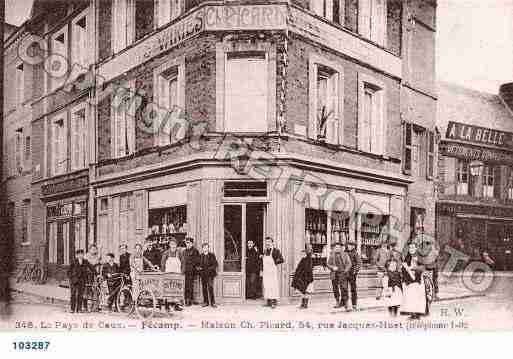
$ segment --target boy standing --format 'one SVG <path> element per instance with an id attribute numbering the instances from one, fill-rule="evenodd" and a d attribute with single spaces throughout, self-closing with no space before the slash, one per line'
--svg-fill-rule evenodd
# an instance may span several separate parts
<path id="1" fill-rule="evenodd" d="M 216 307 L 214 295 L 214 285 L 213 287 L 214 279 L 217 274 L 218 263 L 216 258 L 214 254 L 209 251 L 209 244 L 205 242 L 202 246 L 202 253 L 200 256 L 199 267 L 198 267 L 201 279 L 203 296 L 204 300 L 203 307 L 211 306 L 215 308 Z"/>
<path id="2" fill-rule="evenodd" d="M 70 299 L 71 313 L 78 313 L 82 311 L 83 298 L 88 272 L 94 270 L 90 263 L 84 258 L 84 252 L 82 249 L 78 249 L 75 253 L 76 253 L 76 257 L 70 266 L 67 273 L 70 283 Z"/>

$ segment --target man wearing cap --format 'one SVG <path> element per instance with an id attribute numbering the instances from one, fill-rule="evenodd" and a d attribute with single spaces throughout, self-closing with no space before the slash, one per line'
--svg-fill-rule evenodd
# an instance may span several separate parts
<path id="1" fill-rule="evenodd" d="M 183 270 L 185 277 L 185 306 L 191 306 L 194 301 L 194 282 L 197 272 L 197 268 L 199 264 L 200 255 L 198 250 L 193 246 L 194 239 L 189 237 L 185 238 L 186 248 L 182 254 L 183 266 Z"/>
<path id="2" fill-rule="evenodd" d="M 358 274 L 362 264 L 362 260 L 360 255 L 356 249 L 356 243 L 352 240 L 347 242 L 347 249 L 346 251 L 351 261 L 352 266 L 348 276 L 348 281 L 351 294 L 351 301 L 353 310 L 357 310 L 357 286 L 356 282 Z"/>

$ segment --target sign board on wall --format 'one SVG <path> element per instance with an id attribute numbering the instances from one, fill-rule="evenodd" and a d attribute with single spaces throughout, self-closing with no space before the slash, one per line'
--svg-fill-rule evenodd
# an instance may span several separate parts
<path id="1" fill-rule="evenodd" d="M 451 121 L 448 125 L 446 133 L 446 139 L 462 141 L 474 144 L 499 147 L 509 149 L 513 149 L 513 133 L 465 124 Z"/>
<path id="2" fill-rule="evenodd" d="M 480 148 L 465 146 L 465 145 L 450 143 L 452 144 L 445 144 L 440 146 L 440 152 L 444 155 L 452 157 L 463 158 L 469 160 L 475 160 L 485 162 L 493 162 L 505 164 L 513 164 L 513 154 L 487 148 Z"/>

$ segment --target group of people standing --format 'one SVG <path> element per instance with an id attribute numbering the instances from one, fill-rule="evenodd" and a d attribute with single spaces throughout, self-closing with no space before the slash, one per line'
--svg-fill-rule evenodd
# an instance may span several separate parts
<path id="1" fill-rule="evenodd" d="M 375 251 L 373 261 L 377 269 L 377 284 L 376 300 L 382 300 L 391 315 L 395 316 L 399 313 L 409 315 L 413 319 L 418 319 L 422 315 L 429 315 L 429 306 L 427 302 L 423 274 L 426 270 L 431 272 L 434 286 L 434 300 L 438 294 L 438 274 L 436 262 L 439 254 L 439 248 L 431 238 L 420 241 L 414 239 L 409 241 L 403 252 L 397 243 L 384 243 Z M 341 243 L 332 244 L 332 250 L 324 266 L 329 269 L 335 303 L 335 308 L 344 308 L 349 312 L 349 289 L 351 293 L 352 310 L 357 310 L 357 277 L 362 264 L 362 259 L 356 249 L 356 242 L 347 242 L 347 248 Z M 310 296 L 313 292 L 313 285 L 314 281 L 313 270 L 314 264 L 312 256 L 312 249 L 307 243 L 303 256 L 296 269 L 292 283 L 292 287 L 298 290 L 302 295 L 300 309 L 307 309 Z"/>

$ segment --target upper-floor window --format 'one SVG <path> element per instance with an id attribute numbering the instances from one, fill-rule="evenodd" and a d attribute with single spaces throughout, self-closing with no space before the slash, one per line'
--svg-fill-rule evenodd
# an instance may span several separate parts
<path id="1" fill-rule="evenodd" d="M 159 113 L 159 120 L 154 123 L 159 127 L 155 129 L 157 134 L 156 139 L 156 145 L 163 146 L 173 143 L 185 137 L 185 127 L 180 122 L 180 115 L 183 110 L 185 98 L 185 87 L 184 83 L 185 61 L 183 57 L 178 59 L 174 59 L 160 66 L 155 72 L 156 94 L 158 104 L 161 110 Z"/>
<path id="2" fill-rule="evenodd" d="M 461 159 L 457 159 L 456 164 L 456 194 L 461 195 L 465 195 L 469 194 L 469 162 Z"/>
<path id="3" fill-rule="evenodd" d="M 269 90 L 268 81 L 268 63 L 266 53 L 262 52 L 236 52 L 227 54 L 225 76 L 225 131 L 230 132 L 268 132 L 268 127 L 267 119 Z"/>
<path id="4" fill-rule="evenodd" d="M 112 7 L 112 45 L 114 53 L 118 52 L 124 49 L 132 42 L 133 26 L 132 16 L 133 12 L 129 0 L 113 0 Z"/>
<path id="5" fill-rule="evenodd" d="M 87 133 L 86 108 L 86 104 L 81 104 L 71 110 L 71 119 L 70 123 L 71 129 L 71 170 L 77 170 L 85 168 L 87 164 L 87 155 L 88 151 L 87 140 Z"/>
<path id="6" fill-rule="evenodd" d="M 365 37 L 380 45 L 384 46 L 386 41 L 386 20 L 387 16 L 386 5 L 386 0 L 359 0 L 358 19 L 358 32 Z"/>
<path id="7" fill-rule="evenodd" d="M 427 131 L 426 134 L 426 138 L 427 142 L 426 147 L 427 154 L 426 163 L 426 177 L 429 179 L 433 179 L 435 170 L 434 168 L 435 164 L 435 135 L 434 131 Z"/>
<path id="8" fill-rule="evenodd" d="M 341 65 L 311 54 L 309 62 L 309 91 L 310 95 L 309 104 L 309 115 L 310 119 L 309 130 L 309 137 L 335 144 L 342 144 L 342 135 L 341 137 L 343 106 L 343 69 Z"/>
<path id="9" fill-rule="evenodd" d="M 26 136 L 25 138 L 24 155 L 24 160 L 26 164 L 29 164 L 31 159 L 31 138 L 30 136 Z"/>
<path id="10" fill-rule="evenodd" d="M 495 169 L 494 167 L 489 165 L 485 165 L 483 168 L 483 197 L 485 197 L 489 198 L 494 197 L 495 175 Z"/>
<path id="11" fill-rule="evenodd" d="M 125 157 L 126 156 L 135 153 L 135 108 L 137 107 L 136 102 L 138 98 L 133 90 L 132 82 L 124 86 L 119 88 L 114 98 L 111 108 L 111 117 L 113 126 L 112 133 L 114 134 L 112 143 L 113 147 L 112 154 L 113 152 L 115 158 Z"/>
<path id="12" fill-rule="evenodd" d="M 16 106 L 20 106 L 22 105 L 24 101 L 25 83 L 25 79 L 24 66 L 22 62 L 21 64 L 17 65 L 16 68 L 16 74 L 15 78 L 16 84 L 15 83 L 16 89 L 15 88 L 16 99 Z"/>
<path id="13" fill-rule="evenodd" d="M 21 209 L 22 213 L 22 240 L 21 244 L 26 245 L 30 244 L 30 206 L 31 202 L 30 199 L 26 199 L 24 200 L 23 200 Z"/>
<path id="14" fill-rule="evenodd" d="M 67 170 L 68 153 L 67 138 L 67 130 L 66 115 L 61 115 L 51 121 L 50 125 L 51 127 L 51 137 L 50 146 L 51 150 L 50 173 L 52 175 L 59 175 L 65 173 Z"/>
<path id="15" fill-rule="evenodd" d="M 183 4 L 183 0 L 156 0 L 158 4 L 157 10 L 158 24 L 158 28 L 168 23 L 179 16 L 182 12 Z"/>
<path id="16" fill-rule="evenodd" d="M 78 65 L 84 68 L 88 68 L 90 64 L 90 55 L 91 51 L 88 45 L 88 32 L 87 15 L 86 10 L 77 17 L 72 21 L 72 38 L 71 57 L 72 65 Z"/>
<path id="17" fill-rule="evenodd" d="M 507 197 L 509 200 L 513 200 L 513 170 L 512 168 L 508 168 L 509 172 L 509 175 L 507 183 Z"/>
<path id="18" fill-rule="evenodd" d="M 68 35 L 67 31 L 68 27 L 66 26 L 51 36 L 51 48 L 52 56 L 59 56 L 62 58 L 58 61 L 53 61 L 51 66 L 66 66 L 68 63 Z M 51 91 L 55 90 L 63 85 L 66 79 L 67 69 L 57 69 L 52 67 L 52 71 L 49 73 L 50 77 L 50 89 Z"/>
<path id="19" fill-rule="evenodd" d="M 413 139 L 413 124 L 406 121 L 403 125 L 403 140 L 404 146 L 403 144 L 404 149 L 403 156 L 403 172 L 406 174 L 412 174 L 412 170 L 414 159 L 414 151 L 415 149 Z"/>
<path id="20" fill-rule="evenodd" d="M 383 154 L 384 150 L 384 139 L 386 136 L 385 130 L 384 89 L 384 85 L 377 82 L 376 80 L 364 75 L 358 74 L 361 79 L 359 82 L 359 92 L 358 101 L 359 105 L 358 118 L 358 139 L 359 149 L 366 152 L 377 154 Z"/>
<path id="21" fill-rule="evenodd" d="M 15 165 L 16 173 L 21 173 L 23 170 L 23 138 L 24 140 L 23 132 L 23 128 L 20 128 L 16 130 L 15 135 L 15 156 L 14 154 L 15 161 Z"/>

